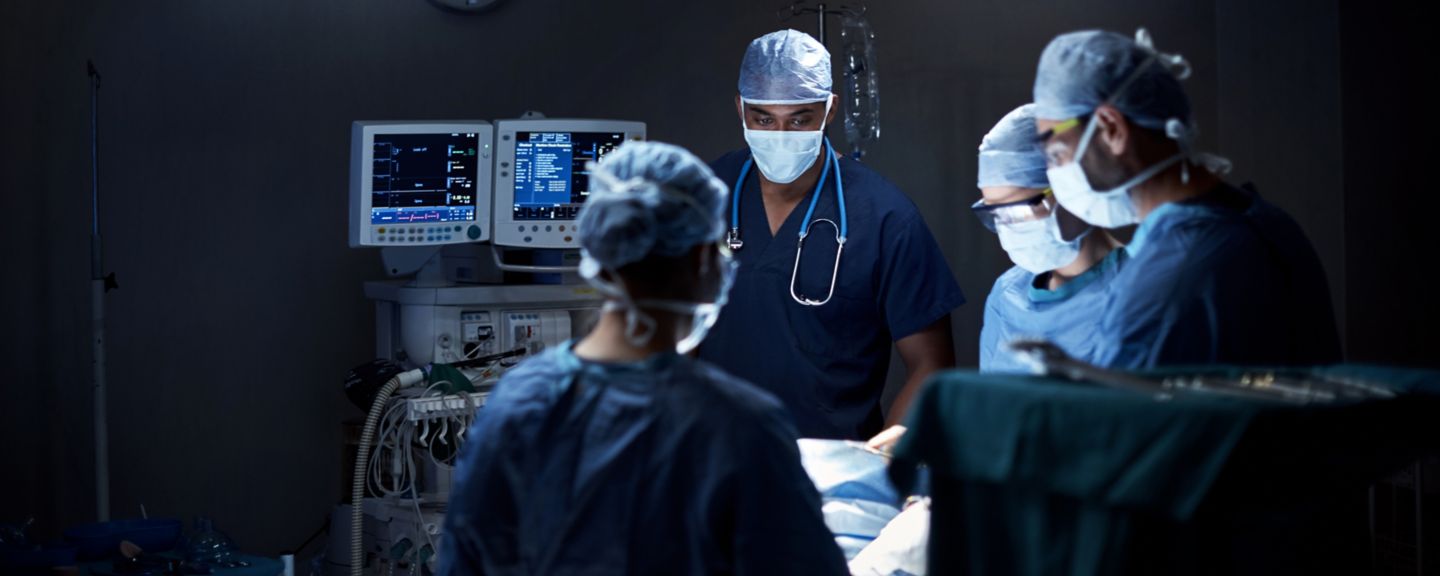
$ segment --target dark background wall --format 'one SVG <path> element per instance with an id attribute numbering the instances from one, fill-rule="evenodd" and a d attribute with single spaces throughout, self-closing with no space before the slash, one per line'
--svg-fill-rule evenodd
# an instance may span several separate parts
<path id="1" fill-rule="evenodd" d="M 1419 4 L 1376 11 L 1355 3 L 1341 3 L 1341 25 L 1344 110 L 1341 119 L 1322 121 L 1340 125 L 1344 132 L 1344 183 L 1345 237 L 1354 239 L 1345 250 L 1344 264 L 1350 286 L 1346 301 L 1351 310 L 1347 334 L 1350 358 L 1370 362 L 1400 362 L 1433 366 L 1440 362 L 1436 332 L 1440 325 L 1440 306 L 1428 301 L 1428 249 L 1434 242 L 1435 225 L 1429 216 L 1439 211 L 1433 175 L 1434 139 L 1420 127 L 1434 101 L 1436 65 L 1427 58 L 1434 52 Z"/>
<path id="2" fill-rule="evenodd" d="M 104 73 L 101 166 L 107 269 L 117 272 L 121 289 L 107 296 L 113 513 L 133 517 L 142 503 L 156 515 L 209 514 L 245 548 L 266 554 L 300 544 L 341 497 L 341 421 L 359 414 L 338 392 L 345 370 L 373 356 L 373 319 L 360 282 L 380 277 L 377 253 L 345 246 L 349 122 L 358 119 L 502 118 L 537 109 L 553 117 L 607 117 L 645 120 L 652 139 L 679 143 L 708 158 L 742 145 L 732 106 L 737 65 L 748 39 L 781 27 L 774 13 L 784 2 L 712 2 L 515 0 L 481 17 L 444 13 L 421 0 L 200 2 L 173 0 L 138 3 L 32 0 L 0 4 L 0 156 L 5 214 L 0 235 L 7 257 L 0 289 L 0 365 L 6 370 L 0 404 L 0 524 L 37 515 L 41 536 L 93 517 L 88 271 L 90 222 L 87 57 Z M 1125 32 L 1147 25 L 1160 48 L 1188 55 L 1196 71 L 1188 82 L 1206 147 L 1235 160 L 1237 181 L 1251 180 L 1305 227 L 1325 263 L 1352 359 L 1434 366 L 1436 308 L 1404 274 L 1425 244 L 1420 149 L 1397 144 L 1419 104 L 1418 54 L 1375 41 L 1416 16 L 1309 1 L 975 1 L 876 2 L 869 15 L 879 37 L 883 138 L 867 161 L 906 190 L 925 214 L 970 302 L 954 313 L 960 363 L 974 365 L 983 299 L 993 279 L 1009 265 L 997 243 L 966 212 L 974 198 L 975 145 L 1001 115 L 1027 100 L 1039 51 L 1056 33 L 1093 26 Z M 789 24 L 813 32 L 812 18 Z"/>

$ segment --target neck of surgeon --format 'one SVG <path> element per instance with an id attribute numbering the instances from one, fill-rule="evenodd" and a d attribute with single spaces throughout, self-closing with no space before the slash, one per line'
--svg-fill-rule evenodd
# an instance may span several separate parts
<path id="1" fill-rule="evenodd" d="M 574 352 L 579 357 L 588 360 L 602 362 L 632 362 L 644 360 L 656 354 L 674 351 L 678 340 L 676 332 L 676 313 L 657 310 L 645 310 L 645 314 L 655 320 L 654 334 L 642 344 L 637 344 L 627 337 L 627 315 L 624 309 L 609 309 L 601 313 L 593 330 L 575 345 Z"/>
<path id="2" fill-rule="evenodd" d="M 1048 290 L 1054 291 L 1086 272 L 1106 258 L 1112 250 L 1120 246 L 1119 242 L 1106 231 L 1101 229 L 1095 229 L 1081 240 L 1080 250 L 1076 258 L 1069 264 L 1049 272 L 1046 280 Z"/>

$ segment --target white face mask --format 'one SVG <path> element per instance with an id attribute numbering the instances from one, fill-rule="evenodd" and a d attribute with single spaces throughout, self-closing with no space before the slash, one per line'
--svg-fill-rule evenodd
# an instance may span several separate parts
<path id="1" fill-rule="evenodd" d="M 820 130 L 810 131 L 754 130 L 747 127 L 742 116 L 742 127 L 745 139 L 750 148 L 751 154 L 760 171 L 769 181 L 780 184 L 788 184 L 794 181 L 818 160 L 824 136 L 825 121 L 828 117 L 832 99 L 827 99 Z M 742 98 L 742 109 L 745 102 Z"/>
<path id="2" fill-rule="evenodd" d="M 1140 219 L 1131 194 L 1132 189 L 1184 159 L 1182 154 L 1178 154 L 1146 169 L 1120 185 L 1110 190 L 1099 191 L 1092 188 L 1080 160 L 1087 150 L 1096 126 L 1096 116 L 1091 116 L 1080 144 L 1069 163 L 1048 169 L 1047 176 L 1057 200 L 1064 208 L 1091 225 L 1107 228 L 1114 228 L 1138 223 Z"/>
<path id="3" fill-rule="evenodd" d="M 1062 241 L 1056 214 L 1052 213 L 1046 218 L 1018 223 L 998 224 L 996 230 L 1001 244 L 1016 265 L 1034 274 L 1039 274 L 1060 268 L 1073 262 L 1078 257 L 1081 241 L 1088 231 L 1070 242 Z"/>

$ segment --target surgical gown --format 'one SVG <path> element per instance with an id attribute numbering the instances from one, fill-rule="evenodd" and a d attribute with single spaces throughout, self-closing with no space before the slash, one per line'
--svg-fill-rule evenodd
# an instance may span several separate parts
<path id="1" fill-rule="evenodd" d="M 1109 287 L 1120 270 L 1125 259 L 1125 252 L 1118 248 L 1113 250 L 1101 261 L 1055 290 L 1037 287 L 1037 281 L 1048 282 L 1048 276 L 1039 276 L 1017 266 L 998 277 L 987 299 L 980 339 L 979 370 L 986 372 L 1029 373 L 1031 369 L 1005 347 L 1009 342 L 1020 339 L 1038 339 L 1053 342 L 1072 357 L 1089 362 L 1093 360 L 1097 349 L 1097 334 Z"/>
<path id="2" fill-rule="evenodd" d="M 801 467 L 794 430 L 778 400 L 704 362 L 670 353 L 635 363 L 598 363 L 578 359 L 567 342 L 527 361 L 504 376 L 468 433 L 451 496 L 441 553 L 441 572 L 447 574 L 846 574 L 845 560 L 823 522 L 817 490 Z"/>
<path id="3" fill-rule="evenodd" d="M 1297 222 L 1250 190 L 1224 184 L 1196 199 L 1161 205 L 1144 220 L 1125 249 L 1130 258 L 1113 282 L 1102 323 L 1098 364 L 1120 368 L 1138 368 L 1182 364 L 1310 365 L 1340 362 L 1341 352 L 1327 281 L 1318 257 Z"/>
<path id="4" fill-rule="evenodd" d="M 910 336 L 944 317 L 965 301 L 960 288 L 918 209 L 899 189 L 861 163 L 843 157 L 839 161 L 847 211 L 848 237 L 835 272 L 836 229 L 823 222 L 813 225 L 799 268 L 795 271 L 797 236 L 811 199 L 808 194 L 788 216 L 776 234 L 771 234 L 759 184 L 759 170 L 751 168 L 740 194 L 739 220 L 744 246 L 735 253 L 740 266 L 729 301 L 699 352 L 701 357 L 779 397 L 794 416 L 800 433 L 805 438 L 867 439 L 880 431 L 884 422 L 880 401 L 888 371 L 892 342 Z M 840 223 L 834 174 L 827 177 L 812 219 Z M 733 188 L 749 152 L 744 149 L 724 156 L 712 164 L 717 176 Z M 827 294 L 833 272 L 836 277 L 833 298 L 822 307 L 797 304 L 790 292 L 793 272 L 797 292 L 816 299 Z"/>

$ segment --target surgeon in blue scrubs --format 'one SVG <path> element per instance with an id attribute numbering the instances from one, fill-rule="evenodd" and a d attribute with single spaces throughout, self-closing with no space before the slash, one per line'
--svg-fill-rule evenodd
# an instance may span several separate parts
<path id="1" fill-rule="evenodd" d="M 1136 232 L 1124 249 L 1129 260 L 1113 281 L 1097 337 L 1101 348 L 1095 358 L 1100 365 L 1123 368 L 1144 368 L 1170 364 L 1314 365 L 1341 361 L 1341 352 L 1326 276 L 1305 234 L 1290 216 L 1249 189 L 1233 186 L 1221 179 L 1227 163 L 1193 149 L 1195 131 L 1189 101 L 1180 83 L 1191 69 L 1181 56 L 1159 52 L 1143 29 L 1134 38 L 1102 31 L 1075 32 L 1054 38 L 1041 55 L 1034 88 L 1038 132 L 1047 155 L 1048 179 L 1061 206 L 1093 225 L 1109 228 L 1139 223 Z"/>
<path id="2" fill-rule="evenodd" d="M 735 110 L 749 148 L 727 154 L 711 164 L 717 174 L 732 190 L 726 237 L 740 264 L 730 303 L 700 350 L 700 356 L 776 395 L 791 409 L 802 437 L 864 440 L 901 421 L 911 399 L 927 375 L 955 364 L 949 314 L 965 300 L 945 260 L 915 205 L 891 183 L 863 164 L 840 155 L 824 137 L 824 128 L 834 122 L 838 104 L 832 89 L 830 55 L 817 40 L 801 32 L 786 30 L 762 36 L 751 43 L 742 60 Z M 908 377 L 888 414 L 882 414 L 880 399 L 886 379 L 892 341 L 905 364 Z"/>
<path id="3" fill-rule="evenodd" d="M 971 209 L 986 228 L 997 234 L 1001 244 L 1016 265 L 997 279 L 986 301 L 980 341 L 980 370 L 990 372 L 1030 372 L 1030 368 L 1005 346 L 1015 340 L 1045 340 L 1057 345 L 1074 359 L 1093 360 L 1098 325 L 1103 314 L 1108 288 L 1124 263 L 1124 251 L 1118 249 L 1119 243 L 1105 230 L 1089 226 L 1058 206 L 1047 182 L 1045 157 L 1036 139 L 1034 104 L 1025 104 L 1006 115 L 983 139 L 979 149 L 977 182 L 983 197 Z"/>
<path id="4" fill-rule="evenodd" d="M 606 299 L 596 327 L 582 339 L 547 350 L 505 373 L 467 434 L 447 513 L 440 562 L 442 574 L 602 574 L 607 575 L 848 574 L 844 557 L 823 521 L 818 492 L 801 465 L 795 430 L 782 404 L 772 395 L 689 355 L 724 304 L 734 267 L 723 244 L 721 213 L 728 192 L 703 162 L 678 147 L 652 142 L 627 142 L 591 171 L 592 193 L 580 215 L 581 273 Z"/>

